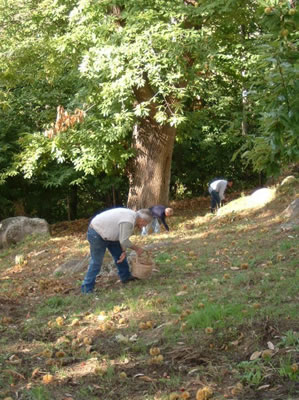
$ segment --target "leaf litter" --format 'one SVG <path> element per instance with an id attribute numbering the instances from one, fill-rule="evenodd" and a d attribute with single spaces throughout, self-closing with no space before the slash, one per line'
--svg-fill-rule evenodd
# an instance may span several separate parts
<path id="1" fill-rule="evenodd" d="M 120 288 L 116 278 L 101 277 L 98 283 L 97 296 L 86 300 L 80 294 L 81 272 L 73 276 L 50 276 L 54 269 L 69 256 L 86 257 L 88 248 L 85 238 L 87 220 L 81 220 L 70 223 L 60 223 L 53 226 L 51 239 L 46 242 L 26 243 L 22 247 L 22 263 L 15 264 L 14 250 L 10 251 L 7 257 L 12 266 L 0 271 L 0 280 L 2 287 L 0 298 L 1 308 L 0 331 L 3 344 L 0 351 L 1 373 L 5 383 L 0 390 L 1 396 L 14 396 L 21 391 L 28 392 L 37 385 L 44 385 L 55 399 L 71 398 L 79 400 L 85 398 L 84 387 L 91 387 L 92 396 L 105 396 L 105 400 L 118 399 L 121 389 L 124 399 L 144 399 L 144 392 L 153 398 L 168 399 L 171 393 L 177 393 L 178 399 L 189 398 L 228 398 L 242 395 L 242 399 L 254 399 L 255 393 L 261 393 L 264 399 L 279 399 L 287 395 L 292 383 L 286 385 L 286 378 L 279 377 L 278 370 L 279 357 L 291 349 L 280 349 L 278 343 L 286 329 L 294 333 L 299 328 L 293 318 L 271 321 L 263 310 L 264 304 L 252 303 L 252 308 L 260 317 L 249 323 L 244 322 L 234 329 L 218 328 L 216 319 L 214 324 L 201 329 L 190 330 L 190 323 L 196 312 L 205 312 L 215 292 L 224 285 L 233 285 L 234 279 L 250 272 L 250 264 L 247 260 L 231 265 L 240 256 L 246 254 L 239 243 L 240 249 L 236 247 L 239 237 L 222 219 L 210 224 L 208 217 L 198 216 L 192 219 L 188 212 L 184 222 L 176 225 L 175 218 L 172 225 L 173 241 L 163 235 L 154 239 L 153 255 L 157 258 L 159 267 L 150 282 L 141 282 L 137 299 L 142 305 L 138 313 L 130 304 L 130 289 Z M 244 362 L 265 363 L 271 358 L 276 367 L 264 369 L 264 383 L 254 386 L 242 376 L 238 364 Z M 176 320 L 167 308 L 175 306 L 164 295 L 164 291 L 173 286 L 181 314 L 180 330 Z M 262 226 L 263 246 L 274 246 L 270 233 Z M 114 305 L 110 310 L 101 300 L 106 290 L 114 299 Z M 196 311 L 187 312 L 198 289 L 207 294 L 196 300 Z M 209 241 L 216 236 L 218 247 L 216 251 L 208 247 L 209 242 L 202 242 L 202 237 Z M 177 285 L 172 282 L 167 268 L 177 268 Z M 246 223 L 243 228 L 247 246 L 252 246 L 251 225 L 246 237 Z M 155 288 L 146 301 L 141 292 L 150 291 L 152 284 Z M 180 336 L 176 342 L 165 338 L 172 333 Z M 276 262 L 286 262 L 286 255 L 280 252 Z M 232 274 L 226 279 L 222 273 L 224 268 L 229 268 Z M 170 262 L 158 261 L 164 251 Z M 228 254 L 233 237 L 235 243 L 233 253 Z M 296 359 L 292 359 L 291 373 L 296 370 Z M 185 224 L 192 224 L 192 233 L 186 232 Z M 208 290 L 202 284 L 207 277 L 210 281 Z M 144 313 L 147 302 L 155 308 Z M 173 377 L 177 377 L 179 384 L 169 385 Z M 182 221 L 185 211 L 177 207 Z M 271 226 L 271 214 L 268 213 L 267 226 Z M 248 281 L 249 287 L 255 287 L 258 283 Z M 261 211 L 254 214 L 258 222 Z M 280 240 L 285 240 L 285 234 L 280 234 Z M 83 388 L 81 393 L 77 389 L 77 385 Z M 80 299 L 72 309 L 72 303 Z M 112 381 L 116 387 L 110 390 Z M 294 250 L 290 259 L 297 254 Z"/>

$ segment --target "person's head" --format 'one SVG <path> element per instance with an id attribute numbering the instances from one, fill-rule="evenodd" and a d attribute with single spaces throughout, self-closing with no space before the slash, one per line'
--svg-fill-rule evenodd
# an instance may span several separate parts
<path id="1" fill-rule="evenodd" d="M 173 215 L 173 209 L 171 208 L 167 208 L 166 207 L 165 212 L 166 217 L 169 217 Z"/>
<path id="2" fill-rule="evenodd" d="M 230 188 L 233 184 L 233 180 L 230 176 L 229 178 L 227 178 L 228 185 Z"/>
<path id="3" fill-rule="evenodd" d="M 141 209 L 137 211 L 137 216 L 135 224 L 137 227 L 141 228 L 147 225 L 151 222 L 153 218 L 151 213 L 149 209 Z"/>

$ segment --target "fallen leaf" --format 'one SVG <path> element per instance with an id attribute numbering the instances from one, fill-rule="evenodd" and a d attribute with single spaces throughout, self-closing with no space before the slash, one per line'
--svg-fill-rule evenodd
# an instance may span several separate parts
<path id="1" fill-rule="evenodd" d="M 291 365 L 292 372 L 296 373 L 298 370 L 298 364 L 294 363 L 293 365 L 292 363 L 292 367 Z"/>
<path id="2" fill-rule="evenodd" d="M 62 358 L 66 356 L 65 352 L 61 350 L 60 350 L 56 352 L 55 355 L 56 358 Z"/>
<path id="3" fill-rule="evenodd" d="M 73 321 L 72 319 L 71 326 L 77 326 L 81 323 L 80 322 L 78 318 L 75 318 Z"/>
<path id="4" fill-rule="evenodd" d="M 139 329 L 146 330 L 147 328 L 147 326 L 145 322 L 140 322 L 138 326 L 139 326 Z"/>
<path id="5" fill-rule="evenodd" d="M 34 378 L 37 377 L 40 373 L 40 369 L 39 368 L 35 368 L 32 373 L 32 376 L 30 377 Z"/>
<path id="6" fill-rule="evenodd" d="M 47 374 L 43 376 L 42 380 L 44 384 L 49 384 L 53 382 L 54 380 L 54 376 L 50 374 Z"/>
<path id="7" fill-rule="evenodd" d="M 135 334 L 131 336 L 129 340 L 130 342 L 134 342 L 137 341 L 138 336 L 139 335 Z"/>
<path id="8" fill-rule="evenodd" d="M 244 388 L 242 383 L 240 382 L 236 384 L 231 390 L 232 395 L 235 396 L 240 394 L 243 390 L 243 388 Z"/>
<path id="9" fill-rule="evenodd" d="M 119 375 L 120 379 L 125 380 L 127 378 L 127 374 L 123 371 L 119 373 Z"/>
<path id="10" fill-rule="evenodd" d="M 71 343 L 70 342 L 70 340 L 65 336 L 61 336 L 63 337 L 58 338 L 56 342 L 56 345 L 67 344 Z"/>
<path id="11" fill-rule="evenodd" d="M 180 398 L 180 394 L 179 394 L 175 392 L 171 393 L 170 392 L 169 399 L 170 400 L 179 400 Z"/>
<path id="12" fill-rule="evenodd" d="M 248 269 L 248 265 L 249 267 L 248 263 L 245 263 L 241 264 L 241 269 L 244 270 Z"/>
<path id="13" fill-rule="evenodd" d="M 86 336 L 86 337 L 83 338 L 83 342 L 85 345 L 89 345 L 92 344 L 92 338 Z"/>
<path id="14" fill-rule="evenodd" d="M 188 292 L 186 291 L 181 291 L 177 293 L 176 296 L 182 296 L 188 294 Z"/>
<path id="15" fill-rule="evenodd" d="M 160 349 L 157 347 L 152 347 L 151 349 L 150 347 L 149 353 L 150 355 L 155 356 L 159 355 L 160 353 Z"/>
<path id="16" fill-rule="evenodd" d="M 150 365 L 155 364 L 162 364 L 164 359 L 163 355 L 159 354 L 160 355 L 155 356 L 148 360 L 148 364 Z"/>
<path id="17" fill-rule="evenodd" d="M 257 351 L 253 353 L 252 354 L 250 357 L 250 359 L 251 361 L 255 360 L 261 356 L 262 352 L 261 351 Z"/>
<path id="18" fill-rule="evenodd" d="M 208 400 L 213 395 L 213 391 L 212 389 L 208 387 L 204 387 L 204 388 L 198 390 L 196 394 L 196 400 Z"/>
<path id="19" fill-rule="evenodd" d="M 4 316 L 1 320 L 2 324 L 9 324 L 13 322 L 13 321 L 11 317 L 8 317 Z"/>
<path id="20" fill-rule="evenodd" d="M 150 328 L 148 329 L 153 328 L 153 324 L 154 326 L 153 321 L 147 321 L 146 324 L 147 328 Z"/>
<path id="21" fill-rule="evenodd" d="M 139 379 L 146 382 L 153 382 L 157 380 L 152 378 L 149 377 L 149 376 L 143 375 L 145 376 L 141 376 L 137 378 Z"/>
<path id="22" fill-rule="evenodd" d="M 268 388 L 271 386 L 268 384 L 264 385 L 263 385 L 257 388 L 258 392 L 260 390 L 263 390 Z"/>
<path id="23" fill-rule="evenodd" d="M 275 348 L 275 347 L 272 342 L 268 341 L 270 342 L 267 342 L 268 348 L 272 350 L 276 349 Z"/>
<path id="24" fill-rule="evenodd" d="M 64 325 L 64 319 L 61 317 L 57 317 L 56 320 L 57 325 L 60 326 Z"/>

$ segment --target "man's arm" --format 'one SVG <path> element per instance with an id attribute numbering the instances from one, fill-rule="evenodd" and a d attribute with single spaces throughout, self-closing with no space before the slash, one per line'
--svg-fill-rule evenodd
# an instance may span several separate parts
<path id="1" fill-rule="evenodd" d="M 122 262 L 125 259 L 126 255 L 126 249 L 129 248 L 133 249 L 139 256 L 143 253 L 143 249 L 138 246 L 133 244 L 129 239 L 130 237 L 133 233 L 134 229 L 134 225 L 128 222 L 122 222 L 119 226 L 119 241 L 123 251 L 118 261 L 118 263 Z"/>
<path id="2" fill-rule="evenodd" d="M 166 219 L 165 212 L 160 218 L 161 221 L 167 231 L 169 231 L 169 227 L 166 222 Z"/>
<path id="3" fill-rule="evenodd" d="M 221 201 L 225 199 L 224 194 L 225 191 L 227 186 L 227 181 L 222 180 L 222 181 L 219 182 L 217 186 L 217 190 L 219 194 L 220 199 Z"/>
<path id="4" fill-rule="evenodd" d="M 129 239 L 131 235 L 132 235 L 134 230 L 134 226 L 132 223 L 128 222 L 123 222 L 119 224 L 119 241 L 121 246 L 124 251 L 126 251 L 127 248 L 132 248 L 133 244 Z"/>

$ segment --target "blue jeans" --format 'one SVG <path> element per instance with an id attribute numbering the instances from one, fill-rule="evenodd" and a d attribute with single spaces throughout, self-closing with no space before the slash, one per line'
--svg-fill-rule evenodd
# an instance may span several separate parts
<path id="1" fill-rule="evenodd" d="M 141 231 L 141 235 L 144 236 L 148 234 L 150 227 L 152 227 L 154 233 L 160 233 L 160 225 L 158 219 L 159 218 L 153 218 L 152 222 L 147 225 L 144 227 L 143 227 Z"/>
<path id="2" fill-rule="evenodd" d="M 212 190 L 210 194 L 211 196 L 211 212 L 213 213 L 216 209 L 217 206 L 220 207 L 221 203 L 220 197 L 218 192 L 214 190 Z"/>
<path id="3" fill-rule="evenodd" d="M 129 279 L 131 275 L 128 263 L 126 257 L 122 263 L 116 263 L 123 251 L 120 245 L 119 241 L 112 241 L 104 240 L 93 228 L 89 227 L 87 234 L 87 238 L 90 244 L 90 252 L 91 258 L 88 270 L 86 274 L 83 282 L 81 288 L 82 293 L 88 293 L 93 291 L 95 285 L 96 277 L 100 272 L 104 256 L 107 248 L 111 254 L 113 258 L 118 271 L 119 276 L 121 281 L 124 282 Z"/>

